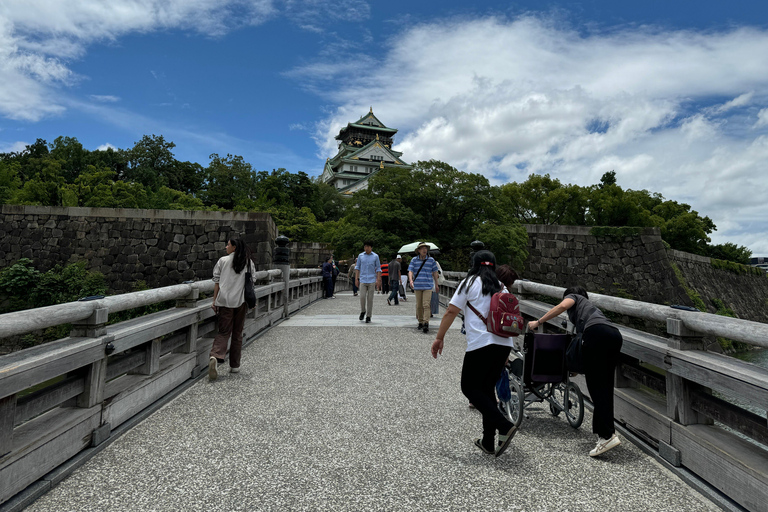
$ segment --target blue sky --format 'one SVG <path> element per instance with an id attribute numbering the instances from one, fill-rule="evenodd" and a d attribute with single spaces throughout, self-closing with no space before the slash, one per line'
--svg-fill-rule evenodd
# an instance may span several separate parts
<path id="1" fill-rule="evenodd" d="M 603 173 L 614 169 L 622 187 L 660 192 L 668 198 L 688 203 L 719 226 L 712 241 L 743 244 L 759 255 L 768 255 L 768 173 L 768 4 L 758 0 L 617 2 L 598 0 L 579 2 L 530 1 L 469 3 L 452 1 L 198 0 L 4 0 L 0 5 L 0 151 L 18 150 L 40 138 L 50 141 L 60 135 L 77 137 L 89 150 L 110 146 L 129 148 L 145 134 L 161 134 L 176 143 L 175 157 L 207 164 L 211 153 L 241 155 L 258 170 L 279 168 L 319 175 L 324 159 L 335 154 L 334 136 L 343 125 L 365 114 L 371 106 L 384 123 L 400 130 L 394 142 L 407 161 L 438 158 L 466 171 L 482 173 L 495 183 L 524 180 L 531 171 L 585 186 L 597 182 Z"/>

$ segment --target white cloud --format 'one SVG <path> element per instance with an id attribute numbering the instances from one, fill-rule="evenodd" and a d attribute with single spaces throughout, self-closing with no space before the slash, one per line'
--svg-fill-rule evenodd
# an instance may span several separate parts
<path id="1" fill-rule="evenodd" d="M 0 6 L 0 115 L 11 119 L 36 121 L 44 117 L 62 113 L 65 109 L 54 87 L 58 85 L 70 85 L 79 79 L 68 67 L 71 60 L 83 56 L 89 44 L 105 40 L 112 40 L 129 33 L 173 29 L 192 31 L 211 37 L 217 37 L 242 26 L 257 25 L 272 17 L 276 11 L 271 0 L 111 0 L 107 2 L 96 0 L 65 1 L 55 0 L 4 0 Z"/>
<path id="2" fill-rule="evenodd" d="M 0 153 L 4 153 L 19 152 L 23 151 L 30 143 L 20 141 L 12 142 L 6 142 L 0 141 Z"/>
<path id="3" fill-rule="evenodd" d="M 106 143 L 101 145 L 96 148 L 96 151 L 105 151 L 108 149 L 117 150 L 118 148 L 114 145 L 108 142 Z"/>
<path id="4" fill-rule="evenodd" d="M 720 113 L 725 112 L 734 108 L 742 107 L 748 105 L 751 101 L 754 95 L 754 91 L 750 91 L 750 92 L 743 94 L 732 100 L 722 105 L 715 110 Z"/>
<path id="5" fill-rule="evenodd" d="M 767 156 L 764 126 L 768 125 L 768 31 L 754 28 L 736 28 L 721 32 L 671 31 L 642 27 L 601 31 L 576 30 L 533 16 L 510 19 L 496 17 L 441 21 L 408 28 L 391 40 L 389 53 L 363 76 L 329 60 L 294 70 L 295 77 L 321 68 L 323 77 L 346 86 L 340 89 L 331 88 L 325 97 L 339 106 L 317 125 L 316 136 L 322 158 L 335 154 L 338 129 L 367 111 L 370 104 L 383 123 L 399 129 L 396 147 L 408 162 L 436 157 L 462 169 L 498 179 L 520 181 L 532 173 L 549 173 L 565 182 L 586 185 L 596 183 L 605 171 L 616 170 L 619 184 L 626 188 L 647 189 L 686 203 L 724 227 L 733 242 L 745 244 L 749 239 L 738 232 L 759 214 L 758 207 L 768 195 L 768 182 L 762 177 Z M 768 240 L 768 226 L 761 224 L 761 234 Z M 757 123 L 753 117 L 761 107 Z"/>
<path id="6" fill-rule="evenodd" d="M 110 95 L 90 95 L 89 98 L 94 101 L 104 103 L 110 103 L 119 102 L 120 98 L 116 96 Z"/>
<path id="7" fill-rule="evenodd" d="M 758 121 L 755 123 L 754 128 L 759 128 L 764 126 L 768 126 L 768 108 L 763 108 L 765 109 L 760 110 L 758 114 Z"/>

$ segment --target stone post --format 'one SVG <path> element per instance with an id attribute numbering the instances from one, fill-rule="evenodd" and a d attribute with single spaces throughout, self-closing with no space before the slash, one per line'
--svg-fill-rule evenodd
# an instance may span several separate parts
<path id="1" fill-rule="evenodd" d="M 290 244 L 290 240 L 284 235 L 280 235 L 275 240 L 276 247 L 274 251 L 273 264 L 275 268 L 280 269 L 283 275 L 284 288 L 283 295 L 283 305 L 284 309 L 283 316 L 286 319 L 289 315 L 289 304 L 290 264 L 290 248 L 287 246 Z"/>

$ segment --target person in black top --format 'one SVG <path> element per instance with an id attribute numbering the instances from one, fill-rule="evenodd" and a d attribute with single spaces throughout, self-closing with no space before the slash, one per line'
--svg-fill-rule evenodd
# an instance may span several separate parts
<path id="1" fill-rule="evenodd" d="M 539 319 L 528 323 L 528 328 L 533 331 L 542 323 L 567 311 L 570 322 L 576 326 L 577 334 L 582 332 L 582 357 L 588 391 L 594 405 L 593 418 L 593 432 L 599 436 L 595 448 L 588 454 L 593 457 L 600 455 L 622 443 L 614 431 L 614 375 L 623 341 L 620 331 L 604 316 L 602 312 L 589 301 L 587 292 L 583 287 L 575 286 L 566 289 L 561 303 L 551 309 Z"/>

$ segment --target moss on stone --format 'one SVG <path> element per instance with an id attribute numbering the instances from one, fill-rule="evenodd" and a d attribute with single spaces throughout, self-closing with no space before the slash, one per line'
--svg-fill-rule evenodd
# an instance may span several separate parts
<path id="1" fill-rule="evenodd" d="M 768 276 L 768 273 L 759 268 L 730 261 L 715 259 L 711 259 L 710 261 L 713 268 L 724 270 L 740 275 L 745 275 Z"/>
<path id="2" fill-rule="evenodd" d="M 707 309 L 705 304 L 699 295 L 696 291 L 689 287 L 685 279 L 681 270 L 675 263 L 670 261 L 670 264 L 680 284 L 683 288 L 688 296 L 691 300 L 696 308 L 700 310 L 706 312 Z"/>

